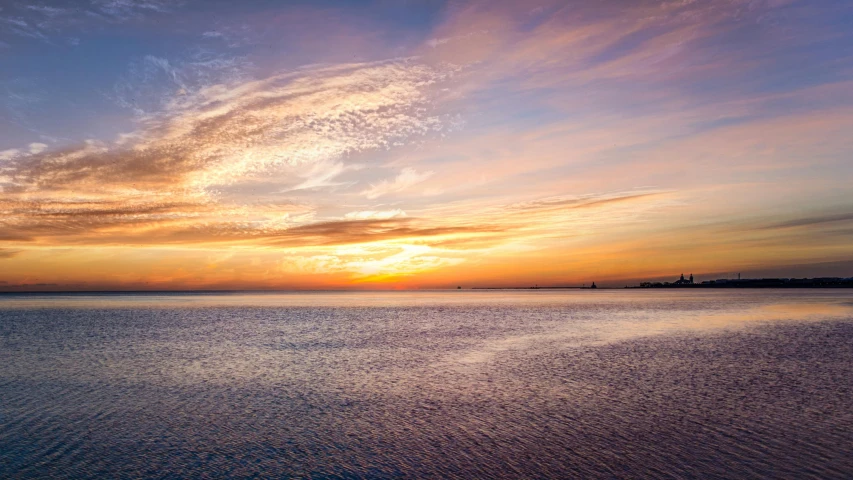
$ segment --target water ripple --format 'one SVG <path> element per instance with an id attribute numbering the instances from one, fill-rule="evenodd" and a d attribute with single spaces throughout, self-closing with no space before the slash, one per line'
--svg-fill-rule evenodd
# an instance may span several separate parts
<path id="1" fill-rule="evenodd" d="M 324 478 L 849 478 L 853 473 L 853 320 L 849 293 L 772 292 L 619 292 L 590 295 L 525 293 L 507 301 L 501 293 L 343 296 L 225 296 L 145 298 L 105 297 L 0 300 L 0 478 L 204 478 L 245 477 Z"/>

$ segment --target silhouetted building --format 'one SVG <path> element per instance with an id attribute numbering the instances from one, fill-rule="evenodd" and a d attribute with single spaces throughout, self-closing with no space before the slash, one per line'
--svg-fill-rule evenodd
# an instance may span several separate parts
<path id="1" fill-rule="evenodd" d="M 682 275 L 680 279 L 673 283 L 665 282 L 644 282 L 638 285 L 642 288 L 675 288 L 687 286 L 701 288 L 853 288 L 853 278 L 824 277 L 799 279 L 793 278 L 721 279 L 711 280 L 695 283 L 692 274 L 687 280 Z"/>
<path id="2" fill-rule="evenodd" d="M 596 282 L 593 282 L 590 288 L 595 289 L 597 288 L 596 284 L 594 283 Z"/>

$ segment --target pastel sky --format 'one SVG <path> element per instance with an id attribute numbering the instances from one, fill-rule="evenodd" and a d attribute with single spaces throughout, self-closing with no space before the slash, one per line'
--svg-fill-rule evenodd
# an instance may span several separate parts
<path id="1" fill-rule="evenodd" d="M 337 1 L 5 0 L 0 5 L 0 289 L 253 289 L 420 288 L 597 284 L 616 286 L 692 273 L 700 280 L 731 276 L 852 276 L 853 260 L 853 4 L 848 0 L 682 0 L 512 1 L 414 0 Z"/>

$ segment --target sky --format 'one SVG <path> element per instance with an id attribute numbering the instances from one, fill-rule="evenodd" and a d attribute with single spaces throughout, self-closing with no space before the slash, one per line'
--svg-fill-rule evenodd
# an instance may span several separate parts
<path id="1" fill-rule="evenodd" d="M 517 286 L 622 285 L 694 274 L 698 281 L 737 276 L 853 276 L 853 4 L 846 0 L 676 0 L 518 1 L 412 0 L 332 1 L 3 0 L 0 4 L 0 290 L 323 289 L 408 289 Z"/>

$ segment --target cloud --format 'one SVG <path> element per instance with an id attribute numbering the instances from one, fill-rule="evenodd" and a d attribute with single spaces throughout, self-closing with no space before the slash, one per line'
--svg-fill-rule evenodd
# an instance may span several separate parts
<path id="1" fill-rule="evenodd" d="M 167 13 L 185 3 L 181 1 L 161 0 L 94 0 L 88 1 L 46 0 L 36 5 L 29 5 L 22 2 L 11 3 L 0 10 L 0 35 L 6 35 L 33 39 L 52 44 L 56 37 L 72 27 L 78 27 L 92 21 L 115 23 L 122 23 L 130 20 L 143 18 L 147 15 Z"/>
<path id="2" fill-rule="evenodd" d="M 294 235 L 322 236 L 314 229 L 299 230 L 299 223 L 312 222 L 312 217 L 282 217 L 282 212 L 246 203 L 246 195 L 224 199 L 221 190 L 245 191 L 259 182 L 274 179 L 287 193 L 351 185 L 335 179 L 343 173 L 361 170 L 363 165 L 347 160 L 352 156 L 372 151 L 382 151 L 440 128 L 442 120 L 429 109 L 429 90 L 451 73 L 407 60 L 396 61 L 310 68 L 273 75 L 264 79 L 205 86 L 173 97 L 158 112 L 143 119 L 144 128 L 114 144 L 91 140 L 76 146 L 47 151 L 47 145 L 34 143 L 25 149 L 6 149 L 0 169 L 0 186 L 5 198 L 0 204 L 3 229 L 18 238 L 64 238 L 66 242 L 98 244 L 138 240 L 146 234 L 165 242 L 189 242 L 220 241 L 271 237 L 292 239 Z M 395 180 L 374 186 L 371 197 L 402 190 L 427 178 L 432 172 L 421 173 L 406 168 Z M 166 60 L 150 56 L 144 62 L 180 85 L 180 73 Z M 407 230 L 379 231 L 386 237 L 413 234 Z M 312 210 L 299 207 L 301 214 Z M 356 235 L 348 229 L 342 235 Z"/>
<path id="3" fill-rule="evenodd" d="M 47 36 L 42 31 L 39 27 L 29 22 L 25 19 L 21 17 L 0 17 L 0 31 L 8 32 L 14 35 L 41 40 L 46 40 Z"/>
<path id="4" fill-rule="evenodd" d="M 337 182 L 333 180 L 343 173 L 348 171 L 361 169 L 361 165 L 346 165 L 342 162 L 321 161 L 309 165 L 305 168 L 296 168 L 294 174 L 304 179 L 302 182 L 291 188 L 283 192 L 290 192 L 300 190 L 308 190 L 345 185 L 350 184 L 345 182 Z"/>
<path id="5" fill-rule="evenodd" d="M 361 193 L 369 199 L 374 199 L 389 194 L 402 192 L 415 185 L 421 183 L 431 177 L 434 173 L 433 171 L 417 172 L 414 168 L 406 167 L 393 180 L 383 180 L 376 184 L 371 184 L 370 188 L 367 189 Z"/>
<path id="6" fill-rule="evenodd" d="M 823 214 L 817 204 L 813 214 L 726 236 L 709 228 L 687 228 L 726 215 L 747 215 L 788 194 L 816 204 L 815 184 L 839 190 L 848 168 L 850 108 L 847 32 L 823 21 L 816 5 L 794 4 L 787 21 L 772 1 L 542 1 L 540 6 L 503 0 L 454 3 L 445 10 L 446 23 L 421 36 L 414 56 L 381 61 L 310 65 L 299 69 L 275 70 L 285 62 L 336 60 L 413 54 L 375 45 L 396 35 L 377 23 L 369 34 L 360 22 L 343 22 L 339 40 L 359 45 L 343 53 L 310 35 L 325 36 L 336 8 L 270 8 L 201 26 L 181 22 L 182 35 L 199 46 L 180 56 L 159 53 L 134 59 L 111 93 L 112 100 L 133 112 L 137 127 L 117 141 L 25 141 L 0 153 L 0 246 L 35 250 L 58 245 L 89 252 L 133 246 L 174 247 L 175 251 L 226 249 L 282 256 L 312 272 L 356 272 L 362 279 L 444 267 L 464 259 L 474 264 L 501 257 L 505 264 L 566 271 L 556 258 L 593 263 L 627 259 L 626 244 L 642 260 L 681 262 L 689 250 L 730 258 L 745 252 L 769 256 L 783 251 L 777 246 L 801 234 L 784 252 L 805 251 L 845 252 L 849 206 L 839 199 L 834 213 Z M 92 24 L 131 21 L 141 34 L 150 34 L 139 19 L 172 8 L 167 2 L 107 0 L 76 9 L 49 0 L 43 9 L 2 10 L 1 36 L 13 28 L 52 40 L 74 24 L 83 32 Z M 0 99 L 10 120 L 36 105 L 50 109 L 50 86 L 35 89 L 23 78 L 0 85 Z M 745 195 L 709 194 L 705 186 L 751 182 L 757 186 Z M 805 239 L 808 227 L 821 225 L 833 233 L 816 240 Z M 270 61 L 282 43 L 293 49 Z M 289 32 L 286 23 L 311 18 Z M 778 249 L 758 252 L 761 241 Z M 462 134 L 448 125 L 465 125 Z"/>
<path id="7" fill-rule="evenodd" d="M 502 227 L 491 225 L 437 225 L 431 222 L 410 218 L 397 218 L 384 219 L 348 220 L 316 223 L 299 226 L 271 234 L 267 238 L 266 243 L 284 246 L 315 246 L 342 245 L 441 236 L 502 232 Z"/>
<path id="8" fill-rule="evenodd" d="M 427 245 L 417 245 L 403 244 L 390 247 L 369 247 L 371 246 L 337 248 L 330 253 L 315 255 L 287 256 L 282 262 L 282 268 L 287 271 L 296 271 L 317 274 L 348 273 L 351 280 L 359 282 L 379 279 L 402 278 L 461 263 L 463 259 L 456 257 L 443 257 L 440 252 Z"/>
<path id="9" fill-rule="evenodd" d="M 589 195 L 575 198 L 557 197 L 479 211 L 471 217 L 462 210 L 450 216 L 427 218 L 408 217 L 401 209 L 356 211 L 345 214 L 344 220 L 316 221 L 310 207 L 295 205 L 227 205 L 214 200 L 202 201 L 190 198 L 177 201 L 164 195 L 156 201 L 145 195 L 117 200 L 102 199 L 70 200 L 63 197 L 39 201 L 0 201 L 0 230 L 5 234 L 0 240 L 20 242 L 60 243 L 64 245 L 100 245 L 237 244 L 250 241 L 256 246 L 279 247 L 315 247 L 396 241 L 452 248 L 497 246 L 499 239 L 517 241 L 527 238 L 552 235 L 570 228 L 577 234 L 585 228 L 601 228 L 609 224 L 624 224 L 637 215 L 639 201 L 653 207 L 661 202 L 647 202 L 659 194 L 628 192 L 623 194 Z M 623 214 L 615 209 L 623 204 L 627 209 Z"/>
<path id="10" fill-rule="evenodd" d="M 20 150 L 16 149 L 8 149 L 6 150 L 0 151 L 0 161 L 6 161 L 10 160 L 14 158 L 20 154 Z"/>
<path id="11" fill-rule="evenodd" d="M 765 226 L 760 228 L 767 229 L 780 229 L 817 226 L 840 223 L 853 222 L 853 213 L 843 213 L 839 214 L 821 215 L 808 217 L 804 217 Z"/>
<path id="12" fill-rule="evenodd" d="M 66 15 L 73 11 L 67 9 L 58 7 L 42 5 L 26 5 L 25 8 L 32 11 L 40 13 L 47 17 L 51 18 Z"/>
<path id="13" fill-rule="evenodd" d="M 29 153 L 32 154 L 37 154 L 43 152 L 48 146 L 47 144 L 41 143 L 31 143 L 29 146 Z"/>
<path id="14" fill-rule="evenodd" d="M 92 0 L 92 5 L 95 11 L 118 20 L 127 20 L 149 12 L 165 13 L 184 2 L 178 1 L 162 0 Z"/>
<path id="15" fill-rule="evenodd" d="M 508 210 L 528 211 L 532 210 L 541 211 L 545 211 L 567 209 L 581 209 L 605 206 L 612 204 L 627 202 L 631 202 L 652 197 L 659 196 L 665 193 L 661 191 L 641 191 L 639 192 L 621 192 L 610 194 L 584 195 L 578 196 L 564 196 L 550 197 L 508 206 Z"/>
<path id="16" fill-rule="evenodd" d="M 382 258 L 372 259 L 358 259 L 345 262 L 342 266 L 348 271 L 354 271 L 357 278 L 369 278 L 377 276 L 385 278 L 411 276 L 424 272 L 462 263 L 464 259 L 458 258 L 449 258 L 434 254 L 432 247 L 424 245 L 402 245 L 399 252 Z"/>
<path id="17" fill-rule="evenodd" d="M 163 114 L 146 120 L 147 128 L 136 135 L 142 140 L 126 149 L 94 141 L 48 154 L 32 155 L 17 160 L 11 175 L 20 183 L 35 188 L 83 187 L 88 183 L 96 183 L 100 189 L 135 178 L 140 183 L 154 182 L 173 183 L 180 179 L 201 190 L 217 184 L 229 184 L 244 176 L 278 169 L 333 161 L 349 154 L 391 146 L 394 141 L 428 133 L 440 125 L 440 118 L 427 116 L 422 106 L 426 101 L 425 90 L 446 75 L 429 67 L 403 62 L 392 62 L 317 69 L 276 75 L 263 80 L 205 87 L 193 94 L 172 97 Z M 405 182 L 420 178 L 420 174 L 407 171 L 401 177 Z M 162 68 L 169 65 L 155 60 Z"/>
<path id="18" fill-rule="evenodd" d="M 37 127 L 32 120 L 32 114 L 37 111 L 42 111 L 49 106 L 46 91 L 50 85 L 42 79 L 21 77 L 13 77 L 4 81 L 0 80 L 0 115 L 6 120 L 30 130 L 37 131 Z"/>
<path id="19" fill-rule="evenodd" d="M 438 38 L 434 38 L 427 41 L 427 45 L 428 45 L 433 48 L 438 47 L 436 46 L 442 45 L 449 42 L 452 39 L 448 38 L 444 38 L 436 39 Z"/>
<path id="20" fill-rule="evenodd" d="M 145 119 L 164 114 L 175 98 L 192 94 L 207 86 L 219 84 L 233 85 L 247 78 L 247 73 L 251 68 L 251 64 L 244 59 L 201 51 L 196 51 L 192 55 L 170 60 L 152 55 L 148 55 L 130 62 L 124 75 L 115 83 L 111 97 L 119 106 L 130 109 L 137 115 Z"/>
<path id="21" fill-rule="evenodd" d="M 407 217 L 406 212 L 400 209 L 389 210 L 379 211 L 372 210 L 349 212 L 343 217 L 348 220 L 356 220 L 375 219 L 382 220 L 396 218 L 403 218 Z"/>
<path id="22" fill-rule="evenodd" d="M 1 249 L 0 250 L 0 260 L 5 259 L 11 258 L 19 254 L 20 252 L 19 250 Z"/>

